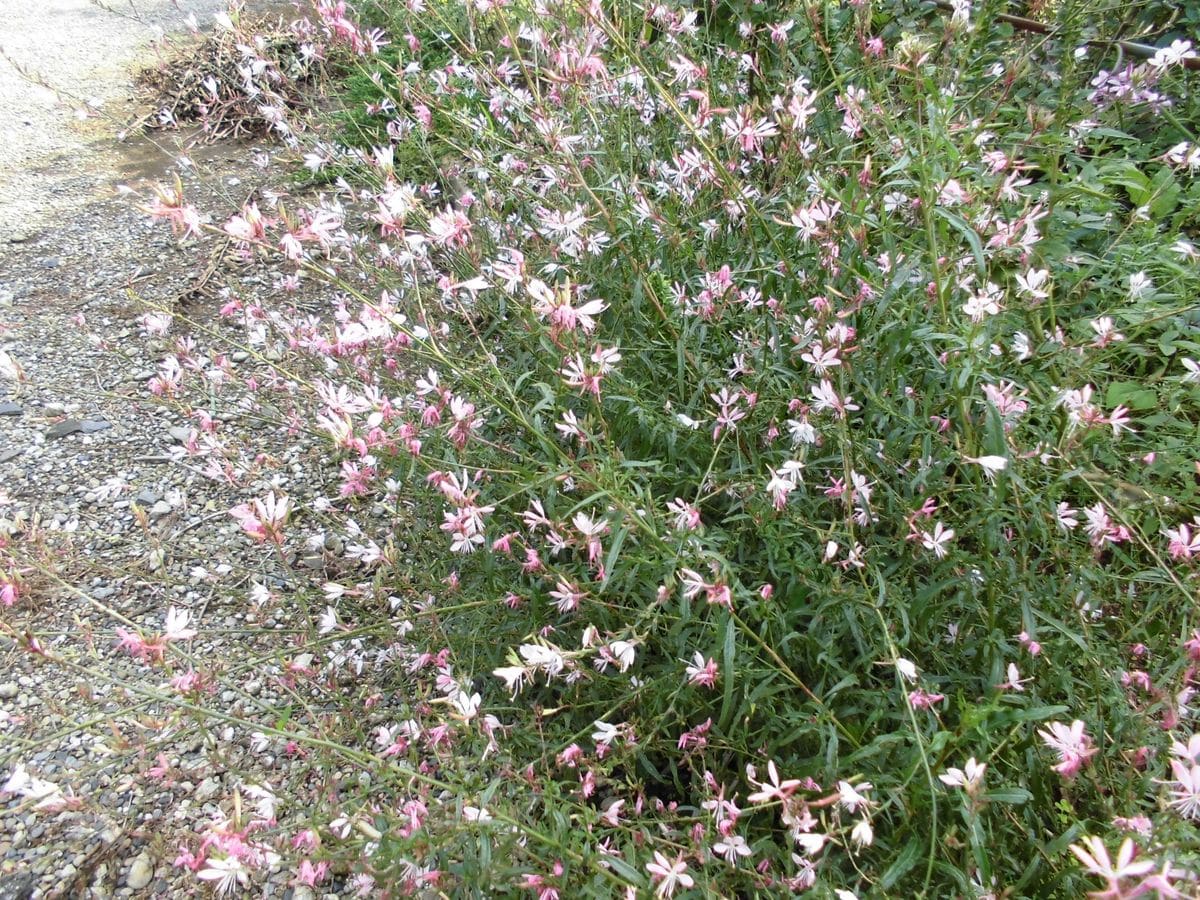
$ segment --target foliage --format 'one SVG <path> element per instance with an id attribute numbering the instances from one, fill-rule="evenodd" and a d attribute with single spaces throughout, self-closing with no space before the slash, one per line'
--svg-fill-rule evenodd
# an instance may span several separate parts
<path id="1" fill-rule="evenodd" d="M 523 886 L 544 896 L 607 896 L 617 889 L 697 896 L 816 890 L 931 896 L 1078 896 L 1102 876 L 1113 893 L 1183 890 L 1194 877 L 1200 742 L 1189 738 L 1200 635 L 1196 631 L 1199 254 L 1190 241 L 1200 207 L 1197 88 L 1170 44 L 1154 60 L 1127 67 L 1089 4 L 1061 2 L 1051 37 L 1014 30 L 993 3 L 947 10 L 916 3 L 650 5 L 566 2 L 382 7 L 393 44 L 365 58 L 348 98 L 372 111 L 340 120 L 371 153 L 322 142 L 310 150 L 310 168 L 345 174 L 338 194 L 297 210 L 245 208 L 223 227 L 246 253 L 284 253 L 304 277 L 329 278 L 338 290 L 332 324 L 228 303 L 251 348 L 287 358 L 271 397 L 292 424 L 328 433 L 339 453 L 342 487 L 321 511 L 357 536 L 367 573 L 326 584 L 326 635 L 387 612 L 383 674 L 402 701 L 372 750 L 345 750 L 385 787 L 329 815 L 327 852 L 388 885 L 484 895 Z M 298 541 L 275 499 L 234 511 L 249 536 L 280 548 Z M 1114 875 L 1103 851 L 1131 831 L 1142 855 Z M 370 531 L 355 510 L 379 505 L 404 531 Z M 333 670 L 367 666 L 366 650 L 342 648 L 325 661 Z M 175 195 L 154 210 L 184 226 L 186 205 Z M 158 385 L 184 397 L 182 377 Z"/>

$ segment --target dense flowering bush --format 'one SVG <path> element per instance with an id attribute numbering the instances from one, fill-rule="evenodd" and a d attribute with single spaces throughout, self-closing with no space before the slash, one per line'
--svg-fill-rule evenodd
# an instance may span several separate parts
<path id="1" fill-rule="evenodd" d="M 357 129 L 339 138 L 312 127 L 280 127 L 325 193 L 246 206 L 219 227 L 242 253 L 288 259 L 284 291 L 314 280 L 330 284 L 328 317 L 226 300 L 227 334 L 274 370 L 242 383 L 183 343 L 151 387 L 193 405 L 222 390 L 331 440 L 340 479 L 317 509 L 299 510 L 274 490 L 230 511 L 248 537 L 276 556 L 346 537 L 352 564 L 319 585 L 315 668 L 374 688 L 342 757 L 372 773 L 374 787 L 314 811 L 300 880 L 314 884 L 349 865 L 358 888 L 571 896 L 787 894 L 974 896 L 1180 896 L 1195 891 L 1200 758 L 1193 702 L 1200 642 L 1195 605 L 1200 544 L 1200 380 L 1197 144 L 1192 45 L 1177 40 L 1141 62 L 1119 55 L 1073 2 L 1057 5 L 1050 38 L 1013 30 L 990 4 L 645 4 L 578 0 L 380 5 L 386 36 L 329 1 L 302 34 L 359 56 Z M 242 883 L 268 850 L 218 837 L 180 857 L 208 880 Z M 186 447 L 215 478 L 239 478 L 238 449 L 202 426 Z M 206 228 L 178 191 L 164 191 L 150 209 L 192 235 Z"/>

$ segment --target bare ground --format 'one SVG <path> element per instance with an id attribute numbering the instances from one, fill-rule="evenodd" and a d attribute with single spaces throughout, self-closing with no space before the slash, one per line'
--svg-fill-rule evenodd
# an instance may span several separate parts
<path id="1" fill-rule="evenodd" d="M 116 627 L 160 630 L 167 607 L 190 610 L 202 635 L 188 650 L 197 661 L 224 660 L 228 709 L 250 718 L 269 715 L 276 697 L 270 676 L 286 665 L 289 612 L 251 608 L 246 595 L 251 582 L 286 587 L 288 572 L 254 568 L 226 511 L 238 496 L 171 456 L 191 424 L 149 395 L 145 384 L 171 346 L 139 328 L 139 318 L 149 307 L 169 310 L 216 328 L 216 288 L 229 283 L 248 296 L 271 291 L 270 271 L 219 266 L 199 276 L 195 255 L 115 192 L 118 184 L 146 185 L 179 174 L 192 200 L 222 216 L 272 176 L 249 164 L 249 146 L 186 149 L 206 174 L 177 162 L 182 150 L 140 138 L 117 145 L 114 134 L 133 114 L 128 66 L 146 54 L 157 29 L 178 23 L 189 11 L 206 20 L 219 5 L 215 0 L 128 3 L 108 12 L 84 0 L 0 0 L 0 46 L 26 73 L 0 61 L 0 348 L 22 367 L 21 381 L 0 375 L 0 531 L 49 549 L 54 575 L 39 571 L 48 560 L 29 558 L 26 597 L 9 611 L 0 606 L 0 785 L 19 766 L 59 787 L 67 801 L 61 810 L 35 810 L 32 800 L 0 793 L 0 899 L 49 896 L 177 896 L 197 891 L 195 879 L 170 865 L 178 849 L 215 815 L 230 791 L 260 770 L 263 782 L 279 785 L 300 762 L 249 750 L 249 733 L 207 733 L 160 701 L 167 676 L 113 647 Z M 273 477 L 300 501 L 318 491 L 305 442 L 273 446 L 282 463 Z M 313 896 L 280 872 L 267 885 L 266 896 Z M 96 97 L 101 116 L 78 123 L 68 106 Z M 258 425 L 233 416 L 220 425 L 253 436 Z M 30 652 L 32 637 L 45 653 Z M 235 366 L 256 365 L 244 355 Z"/>

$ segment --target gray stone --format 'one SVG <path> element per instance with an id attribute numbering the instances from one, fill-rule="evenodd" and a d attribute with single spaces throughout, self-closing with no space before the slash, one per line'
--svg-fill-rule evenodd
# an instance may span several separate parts
<path id="1" fill-rule="evenodd" d="M 11 681 L 0 684 L 0 699 L 11 699 L 16 697 L 19 691 L 18 685 L 15 681 Z"/>
<path id="2" fill-rule="evenodd" d="M 146 854 L 142 853 L 133 860 L 125 879 L 125 885 L 132 890 L 141 890 L 150 884 L 154 876 L 154 867 L 152 862 Z"/>
<path id="3" fill-rule="evenodd" d="M 195 803 L 203 803 L 215 797 L 220 792 L 220 784 L 218 780 L 214 778 L 205 778 L 198 787 L 194 796 Z"/>
<path id="4" fill-rule="evenodd" d="M 23 414 L 24 410 L 20 405 L 9 401 L 0 402 L 0 416 L 18 416 Z"/>
<path id="5" fill-rule="evenodd" d="M 29 870 L 8 875 L 0 875 L 0 896 L 17 900 L 25 900 L 34 896 L 34 891 L 37 886 L 37 879 Z"/>
<path id="6" fill-rule="evenodd" d="M 191 434 L 191 428 L 184 426 L 176 426 L 168 429 L 168 434 L 172 440 L 178 443 L 185 443 L 189 438 Z"/>
<path id="7" fill-rule="evenodd" d="M 85 434 L 92 434 L 112 427 L 110 422 L 102 420 L 89 420 L 85 419 L 80 424 L 80 430 Z"/>
<path id="8" fill-rule="evenodd" d="M 82 421 L 68 418 L 50 427 L 46 432 L 46 437 L 50 439 L 59 439 L 82 431 Z"/>
<path id="9" fill-rule="evenodd" d="M 0 463 L 5 463 L 19 456 L 24 452 L 24 448 L 11 448 L 0 452 Z"/>
<path id="10" fill-rule="evenodd" d="M 162 499 L 154 503 L 150 511 L 150 517 L 155 520 L 159 519 L 169 514 L 172 510 L 171 505 Z"/>
<path id="11" fill-rule="evenodd" d="M 135 502 L 142 506 L 151 506 L 161 499 L 161 495 L 154 491 L 148 488 L 143 488 L 134 498 Z"/>

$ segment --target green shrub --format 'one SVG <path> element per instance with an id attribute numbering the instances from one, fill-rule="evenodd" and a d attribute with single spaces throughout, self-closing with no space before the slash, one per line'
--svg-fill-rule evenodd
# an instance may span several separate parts
<path id="1" fill-rule="evenodd" d="M 344 453 L 346 516 L 361 495 L 440 528 L 414 529 L 415 562 L 386 558 L 370 590 L 411 589 L 394 649 L 406 668 L 396 684 L 417 727 L 378 771 L 426 812 L 404 819 L 397 796 L 368 807 L 384 837 L 365 848 L 375 877 L 415 886 L 437 869 L 444 891 L 485 895 L 522 885 L 548 896 L 608 896 L 617 888 L 735 896 L 819 887 L 882 896 L 1079 896 L 1089 885 L 1067 848 L 1099 872 L 1090 836 L 1153 828 L 1136 840 L 1174 882 L 1195 868 L 1188 738 L 1196 643 L 1197 266 L 1194 83 L 1180 65 L 1122 69 L 1103 22 L 1074 2 L 1058 5 L 1059 38 L 1027 33 L 997 19 L 997 3 L 955 13 L 917 4 L 650 6 L 566 3 L 438 5 L 412 15 L 378 4 L 395 43 L 347 84 L 350 107 L 388 102 L 386 116 L 342 120 L 358 140 L 393 140 L 388 154 L 332 161 L 370 174 L 365 239 L 339 242 L 342 306 L 337 328 L 318 341 L 299 323 L 283 329 L 333 374 L 318 402 L 301 394 L 296 413 L 333 434 Z M 1110 888 L 1154 887 L 1136 864 Z M 433 20 L 417 54 L 399 40 Z"/>

